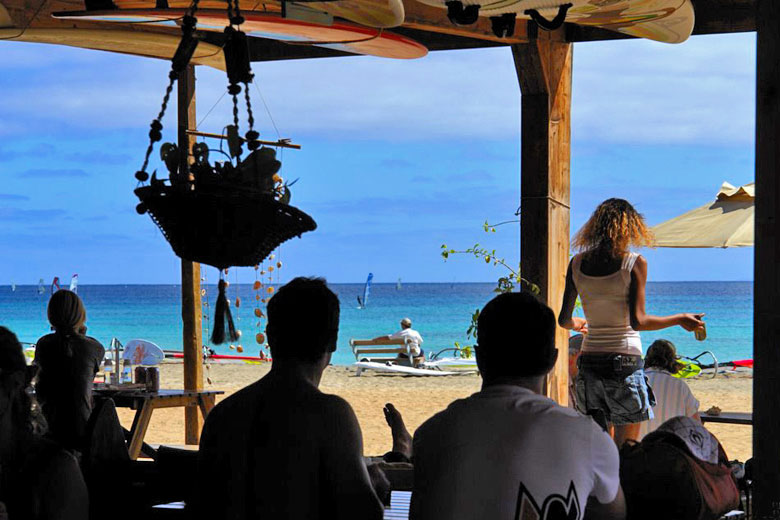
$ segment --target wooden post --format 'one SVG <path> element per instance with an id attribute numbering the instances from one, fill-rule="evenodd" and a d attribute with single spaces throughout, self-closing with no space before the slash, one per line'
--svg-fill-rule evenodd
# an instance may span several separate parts
<path id="1" fill-rule="evenodd" d="M 203 390 L 202 317 L 200 275 L 200 264 L 182 259 L 181 264 L 182 290 L 182 305 L 184 372 L 184 390 Z M 187 130 L 196 130 L 195 68 L 190 64 L 178 79 L 178 145 L 183 157 L 187 157 L 186 150 L 190 149 L 196 138 L 187 134 Z M 199 414 L 198 406 L 185 407 L 185 444 L 198 444 L 202 423 L 202 419 Z"/>
<path id="2" fill-rule="evenodd" d="M 521 91 L 521 208 L 520 219 L 521 267 L 523 277 L 539 287 L 541 299 L 557 313 L 561 305 L 569 256 L 570 202 L 570 122 L 572 63 L 572 44 L 552 40 L 557 34 L 541 33 L 538 40 L 511 46 Z M 548 395 L 564 406 L 568 403 L 568 331 L 558 328 L 556 335 L 556 345 L 559 351 L 558 360 L 548 380 Z"/>
<path id="3" fill-rule="evenodd" d="M 780 307 L 777 302 L 780 291 L 780 177 L 780 73 L 780 3 L 775 0 L 758 0 L 756 7 L 757 41 L 756 154 L 756 178 L 754 282 L 754 377 L 753 381 L 754 411 L 753 449 L 755 465 L 755 507 L 753 519 L 780 519 Z"/>

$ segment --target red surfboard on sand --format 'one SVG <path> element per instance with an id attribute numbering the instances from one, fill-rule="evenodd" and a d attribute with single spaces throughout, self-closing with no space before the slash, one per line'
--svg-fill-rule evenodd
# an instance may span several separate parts
<path id="1" fill-rule="evenodd" d="M 212 354 L 203 359 L 206 361 L 213 361 L 218 363 L 257 364 L 271 361 L 271 357 L 262 357 L 234 355 Z M 172 352 L 168 351 L 166 354 L 166 358 L 183 359 L 184 355 L 182 352 Z"/>

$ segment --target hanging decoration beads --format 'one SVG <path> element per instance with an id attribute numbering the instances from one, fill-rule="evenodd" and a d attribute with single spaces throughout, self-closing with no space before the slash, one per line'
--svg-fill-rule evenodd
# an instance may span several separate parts
<path id="1" fill-rule="evenodd" d="M 274 149 L 263 147 L 256 130 L 249 89 L 254 77 L 251 68 L 247 35 L 239 29 L 244 22 L 238 0 L 227 0 L 227 15 L 230 25 L 224 30 L 225 42 L 223 47 L 228 83 L 227 91 L 233 100 L 232 123 L 226 126 L 226 138 L 229 152 L 227 161 L 209 163 L 209 146 L 202 142 L 193 144 L 192 150 L 181 150 L 174 142 L 160 145 L 160 158 L 169 172 L 168 181 L 158 179 L 156 169 L 150 176 L 147 170 L 154 145 L 162 140 L 163 120 L 174 84 L 188 65 L 198 44 L 196 32 L 198 0 L 194 0 L 181 23 L 181 39 L 173 59 L 160 112 L 150 125 L 148 144 L 141 169 L 134 174 L 140 186 L 134 190 L 140 201 L 136 208 L 139 214 L 147 213 L 158 226 L 176 254 L 185 259 L 214 266 L 221 270 L 234 266 L 256 266 L 283 242 L 317 228 L 311 217 L 290 205 L 292 183 L 286 183 L 278 173 L 281 167 Z M 240 334 L 234 326 L 226 293 L 227 280 L 220 274 L 211 343 L 220 344 L 227 339 L 235 342 Z M 249 130 L 241 137 L 239 129 L 239 97 L 242 92 Z M 236 309 L 240 308 L 241 300 L 237 292 L 234 303 Z M 244 144 L 250 152 L 244 158 Z M 278 140 L 277 146 L 290 145 Z"/>

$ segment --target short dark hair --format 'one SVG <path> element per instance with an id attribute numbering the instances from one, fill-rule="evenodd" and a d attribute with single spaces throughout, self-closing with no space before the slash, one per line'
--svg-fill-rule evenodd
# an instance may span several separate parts
<path id="1" fill-rule="evenodd" d="M 478 343 L 476 350 L 478 367 L 485 377 L 530 377 L 544 375 L 552 369 L 557 358 L 555 343 L 556 320 L 553 311 L 534 296 L 526 292 L 519 293 L 505 293 L 495 297 L 483 308 L 479 315 L 477 335 Z"/>
<path id="2" fill-rule="evenodd" d="M 328 288 L 325 280 L 321 278 L 298 277 L 281 287 L 269 301 L 267 308 L 268 317 L 267 330 L 268 340 L 273 358 L 298 360 L 302 362 L 315 362 L 325 353 L 335 351 L 337 342 L 340 308 L 338 297 Z"/>

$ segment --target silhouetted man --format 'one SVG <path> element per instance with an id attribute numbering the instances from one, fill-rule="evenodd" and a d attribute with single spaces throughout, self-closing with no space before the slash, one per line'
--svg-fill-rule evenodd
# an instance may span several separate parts
<path id="1" fill-rule="evenodd" d="M 527 292 L 498 295 L 481 310 L 478 323 L 477 363 L 483 379 L 482 390 L 468 398 L 456 401 L 424 423 L 415 433 L 411 453 L 415 471 L 410 519 L 446 519 L 451 520 L 484 518 L 494 520 L 536 519 L 541 520 L 582 520 L 587 506 L 596 518 L 615 520 L 625 518 L 625 502 L 620 488 L 618 452 L 611 438 L 590 419 L 543 396 L 545 375 L 554 367 L 557 356 L 554 340 L 556 321 L 552 311 Z M 386 406 L 386 413 L 396 441 L 402 438 L 394 409 Z M 394 449 L 400 451 L 404 443 L 394 442 Z"/>
<path id="2" fill-rule="evenodd" d="M 271 371 L 265 377 L 224 400 L 210 413 L 204 427 L 200 447 L 198 479 L 202 487 L 192 510 L 198 517 L 211 520 L 360 518 L 379 519 L 383 514 L 383 508 L 373 489 L 362 455 L 362 435 L 355 415 L 349 404 L 339 397 L 322 393 L 318 389 L 322 374 L 336 348 L 339 320 L 339 301 L 322 279 L 296 278 L 279 290 L 268 303 L 267 335 L 273 359 Z"/>

